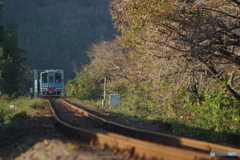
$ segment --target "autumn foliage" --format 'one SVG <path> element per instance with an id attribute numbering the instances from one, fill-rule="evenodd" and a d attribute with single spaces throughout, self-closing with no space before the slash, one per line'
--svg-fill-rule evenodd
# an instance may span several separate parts
<path id="1" fill-rule="evenodd" d="M 186 65 L 191 70 L 186 71 L 196 77 L 193 85 L 201 84 L 198 78 L 202 76 L 214 79 L 238 100 L 240 100 L 240 97 L 237 92 L 239 87 L 237 82 L 238 76 L 238 67 L 240 64 L 240 60 L 238 52 L 239 40 L 239 11 L 239 1 L 218 0 L 214 1 L 193 1 L 181 0 L 177 1 L 153 0 L 149 1 L 139 0 L 113 0 L 111 12 L 115 27 L 122 34 L 118 38 L 121 45 L 125 48 L 130 48 L 135 51 L 130 53 L 138 60 L 139 64 L 151 65 L 158 62 L 162 63 L 162 59 L 166 60 L 175 59 L 171 66 L 178 69 L 173 72 L 180 73 L 186 72 L 181 65 L 177 66 L 177 63 Z"/>
<path id="2" fill-rule="evenodd" d="M 240 143 L 235 140 L 239 138 L 239 110 L 240 73 L 239 69 L 240 63 L 240 52 L 239 48 L 240 42 L 240 18 L 239 11 L 240 3 L 236 0 L 214 0 L 210 1 L 174 0 L 111 0 L 111 14 L 114 22 L 114 26 L 119 33 L 115 40 L 107 42 L 103 41 L 97 44 L 92 45 L 91 49 L 87 52 L 92 62 L 83 69 L 83 73 L 87 72 L 92 77 L 82 83 L 95 82 L 98 86 L 98 92 L 94 91 L 92 95 L 103 92 L 103 88 L 107 88 L 107 94 L 111 94 L 116 93 L 121 95 L 121 101 L 120 105 L 110 111 L 115 112 L 119 112 L 123 115 L 129 115 L 135 118 L 155 122 L 160 128 L 164 128 L 173 132 L 178 132 L 216 142 L 230 143 L 235 145 Z M 72 89 L 81 87 L 89 85 L 72 85 Z M 107 84 L 100 81 L 105 77 L 107 80 Z M 79 82 L 80 78 L 76 78 L 75 82 Z"/>

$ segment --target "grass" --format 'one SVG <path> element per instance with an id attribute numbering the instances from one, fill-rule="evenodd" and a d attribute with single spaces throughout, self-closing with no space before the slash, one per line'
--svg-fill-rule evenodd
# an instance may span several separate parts
<path id="1" fill-rule="evenodd" d="M 39 106 L 36 104 L 43 102 L 43 99 L 36 98 L 34 99 L 29 99 L 26 97 L 19 97 L 15 99 L 7 95 L 2 95 L 0 98 L 0 117 L 1 129 L 3 129 L 6 125 L 11 124 L 17 122 L 22 119 L 32 116 L 37 114 L 37 108 L 33 106 Z"/>
<path id="2" fill-rule="evenodd" d="M 100 101 L 88 100 L 82 100 L 74 98 L 68 98 L 65 100 L 67 100 L 73 103 L 76 103 L 83 106 L 94 108 L 99 108 L 97 109 L 101 108 L 101 101 L 99 100 Z"/>
<path id="3" fill-rule="evenodd" d="M 141 97 L 127 97 L 122 99 L 120 104 L 113 108 L 106 107 L 104 110 L 126 117 L 132 119 L 143 122 L 150 123 L 156 125 L 160 128 L 171 131 L 177 133 L 181 135 L 185 135 L 199 139 L 216 143 L 224 144 L 237 147 L 240 147 L 240 103 L 233 98 L 229 96 L 229 94 L 223 91 L 216 93 L 190 94 L 183 95 L 184 105 L 177 105 L 177 103 L 170 103 L 163 106 L 154 103 L 150 101 L 141 101 Z M 83 105 L 88 103 L 88 106 L 96 106 L 97 108 L 101 108 L 101 101 L 86 101 L 74 100 L 74 101 Z"/>

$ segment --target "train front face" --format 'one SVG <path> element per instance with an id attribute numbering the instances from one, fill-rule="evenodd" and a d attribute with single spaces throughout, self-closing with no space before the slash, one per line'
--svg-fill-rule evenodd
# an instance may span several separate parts
<path id="1" fill-rule="evenodd" d="M 40 92 L 42 97 L 47 97 L 51 96 L 56 97 L 60 97 L 62 92 L 62 77 L 61 72 L 53 71 L 47 71 L 45 72 L 41 72 L 40 75 Z"/>

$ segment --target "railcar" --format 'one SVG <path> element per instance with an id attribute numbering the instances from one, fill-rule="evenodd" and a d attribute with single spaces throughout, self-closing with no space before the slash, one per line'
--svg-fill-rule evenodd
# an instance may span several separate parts
<path id="1" fill-rule="evenodd" d="M 47 70 L 45 71 L 40 73 L 40 81 L 39 79 L 40 85 L 40 97 L 60 97 L 63 91 L 63 76 L 61 72 L 56 70 Z"/>

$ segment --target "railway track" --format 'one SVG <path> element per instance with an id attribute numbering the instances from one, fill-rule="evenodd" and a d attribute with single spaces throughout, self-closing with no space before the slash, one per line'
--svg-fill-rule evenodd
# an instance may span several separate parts
<path id="1" fill-rule="evenodd" d="M 97 145 L 103 149 L 107 148 L 114 152 L 114 153 L 127 158 L 138 159 L 154 159 L 181 160 L 206 160 L 210 159 L 215 160 L 236 159 L 240 159 L 239 155 L 236 157 L 225 157 L 217 156 L 211 157 L 210 152 L 212 151 L 220 153 L 221 152 L 235 152 L 240 153 L 240 149 L 233 148 L 195 140 L 159 133 L 145 131 L 122 125 L 112 122 L 106 120 L 90 113 L 71 104 L 61 99 L 60 99 L 53 103 L 50 103 L 50 107 L 53 113 L 54 117 L 54 121 L 58 128 L 59 128 L 70 134 L 76 135 L 83 140 L 88 142 L 93 145 Z M 62 114 L 61 111 L 57 111 L 60 107 L 64 108 L 60 103 L 70 109 L 65 110 Z"/>

